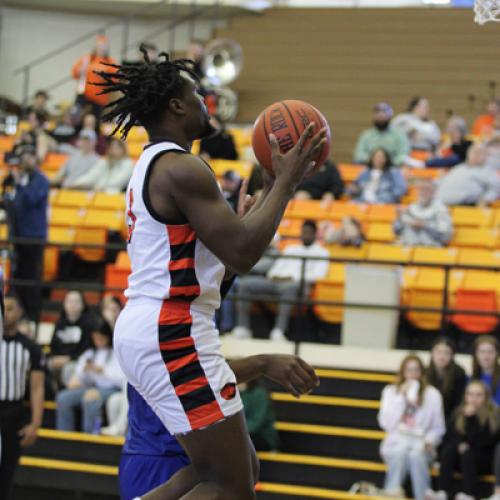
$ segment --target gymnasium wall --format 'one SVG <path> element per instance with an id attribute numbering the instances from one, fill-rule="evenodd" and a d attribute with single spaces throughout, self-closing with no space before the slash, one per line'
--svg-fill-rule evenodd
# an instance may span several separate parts
<path id="1" fill-rule="evenodd" d="M 398 113 L 403 110 L 411 96 L 424 95 L 430 98 L 433 116 L 441 126 L 445 123 L 447 109 L 470 119 L 480 111 L 489 95 L 488 81 L 500 82 L 500 26 L 492 24 L 481 27 L 474 24 L 472 10 L 440 8 L 410 8 L 406 9 L 271 9 L 258 18 L 240 18 L 232 21 L 228 29 L 219 31 L 218 35 L 235 39 L 242 44 L 245 56 L 244 72 L 232 86 L 240 93 L 241 107 L 238 120 L 251 123 L 263 108 L 274 101 L 286 98 L 305 99 L 323 111 L 332 125 L 334 141 L 333 158 L 349 162 L 359 131 L 371 123 L 371 108 L 376 101 L 388 100 Z M 468 99 L 469 94 L 477 98 L 472 105 Z"/>
<path id="2" fill-rule="evenodd" d="M 0 34 L 0 67 L 2 71 L 0 81 L 0 94 L 16 100 L 22 99 L 22 77 L 12 75 L 15 69 L 85 34 L 97 29 L 115 18 L 98 15 L 80 15 L 51 11 L 4 8 Z M 45 87 L 64 78 L 70 71 L 72 65 L 77 58 L 89 51 L 93 44 L 93 39 L 89 39 L 68 50 L 56 57 L 38 66 L 32 71 L 30 88 L 32 92 Z M 163 26 L 169 21 L 164 18 L 159 20 L 152 18 L 132 21 L 130 28 L 130 42 L 141 41 L 144 36 Z M 111 55 L 117 59 L 121 57 L 123 26 L 119 25 L 105 30 L 111 41 Z M 71 81 L 50 92 L 53 97 L 51 104 L 62 100 L 69 101 L 74 99 L 75 83 Z M 184 24 L 177 28 L 175 46 L 176 50 L 184 49 L 188 42 L 188 25 Z M 207 21 L 197 21 L 195 35 L 199 39 L 209 39 L 211 32 L 211 23 Z M 168 47 L 169 35 L 167 31 L 150 40 L 162 48 Z M 135 46 L 128 51 L 128 57 L 136 57 L 137 52 Z M 117 12 L 117 16 L 123 15 L 123 12 Z"/>

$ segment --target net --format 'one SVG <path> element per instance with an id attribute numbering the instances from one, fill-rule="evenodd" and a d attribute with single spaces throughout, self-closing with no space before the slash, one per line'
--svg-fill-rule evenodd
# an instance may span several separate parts
<path id="1" fill-rule="evenodd" d="M 475 20 L 478 24 L 482 25 L 489 21 L 500 22 L 500 0 L 475 0 L 474 8 L 475 14 Z"/>

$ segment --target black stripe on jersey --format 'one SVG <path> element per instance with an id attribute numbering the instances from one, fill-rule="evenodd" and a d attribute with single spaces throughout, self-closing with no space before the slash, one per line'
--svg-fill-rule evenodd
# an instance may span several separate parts
<path id="1" fill-rule="evenodd" d="M 205 376 L 204 372 L 198 360 L 193 362 L 178 369 L 173 372 L 169 373 L 171 382 L 174 387 L 181 385 L 195 379 Z"/>
<path id="2" fill-rule="evenodd" d="M 196 353 L 195 345 L 178 349 L 170 349 L 160 350 L 162 357 L 163 361 L 166 363 L 173 361 L 185 356 Z"/>
<path id="3" fill-rule="evenodd" d="M 195 255 L 196 240 L 193 241 L 176 245 L 170 245 L 171 259 L 173 261 L 188 258 L 194 259 Z"/>
<path id="4" fill-rule="evenodd" d="M 194 286 L 199 284 L 196 276 L 195 269 L 191 268 L 185 268 L 187 269 L 170 270 L 171 283 L 171 287 L 179 287 Z"/>
<path id="5" fill-rule="evenodd" d="M 191 323 L 186 324 L 164 325 L 159 325 L 159 342 L 167 342 L 173 340 L 190 337 Z"/>
<path id="6" fill-rule="evenodd" d="M 186 412 L 197 408 L 215 401 L 215 397 L 211 388 L 208 384 L 206 386 L 202 387 L 191 392 L 187 394 L 179 396 L 179 398 L 183 407 Z"/>

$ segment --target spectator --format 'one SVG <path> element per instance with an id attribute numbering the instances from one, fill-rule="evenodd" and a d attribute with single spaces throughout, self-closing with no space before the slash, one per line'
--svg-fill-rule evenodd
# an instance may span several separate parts
<path id="1" fill-rule="evenodd" d="M 491 99 L 487 104 L 486 109 L 486 113 L 479 115 L 473 123 L 471 131 L 472 135 L 477 136 L 487 136 L 491 135 L 492 130 L 495 119 L 500 113 L 500 99 Z"/>
<path id="2" fill-rule="evenodd" d="M 405 194 L 407 189 L 405 180 L 400 170 L 392 166 L 392 162 L 388 153 L 383 148 L 377 148 L 371 153 L 367 168 L 366 170 L 362 172 L 349 188 L 348 193 L 357 201 L 365 203 L 378 204 L 388 204 L 399 203 L 401 197 Z"/>
<path id="3" fill-rule="evenodd" d="M 378 148 L 382 148 L 387 151 L 396 166 L 399 166 L 403 164 L 410 151 L 409 143 L 405 134 L 390 123 L 393 115 L 393 110 L 389 104 L 381 102 L 375 105 L 374 110 L 374 118 L 373 127 L 364 131 L 360 136 L 357 143 L 354 154 L 354 161 L 358 163 L 367 164 L 373 151 Z"/>
<path id="4" fill-rule="evenodd" d="M 23 117 L 24 118 L 28 117 L 30 113 L 35 112 L 41 112 L 49 116 L 51 115 L 48 110 L 47 105 L 49 98 L 49 94 L 44 90 L 39 90 L 35 93 L 32 104 L 30 105 L 24 110 Z"/>
<path id="5" fill-rule="evenodd" d="M 467 161 L 453 168 L 441 179 L 436 193 L 436 197 L 447 205 L 478 205 L 483 206 L 493 202 L 499 198 L 500 194 L 500 179 L 495 169 L 490 168 L 486 164 L 486 150 L 484 146 L 474 145 L 469 148 L 467 155 Z"/>
<path id="6" fill-rule="evenodd" d="M 416 500 L 423 500 L 425 491 L 430 487 L 429 466 L 436 454 L 437 449 L 445 432 L 442 397 L 438 390 L 426 383 L 423 364 L 419 357 L 409 354 L 402 361 L 396 384 L 389 385 L 384 388 L 378 418 L 379 425 L 386 433 L 380 449 L 381 456 L 387 465 L 387 470 L 384 487 L 387 494 L 404 497 L 402 487 L 408 474 L 411 476 L 413 494 Z"/>
<path id="7" fill-rule="evenodd" d="M 71 109 L 67 109 L 59 120 L 58 120 L 54 129 L 50 135 L 58 144 L 60 152 L 72 152 L 72 147 L 71 145 L 77 136 L 77 132 L 73 115 Z"/>
<path id="8" fill-rule="evenodd" d="M 412 150 L 427 151 L 434 152 L 439 144 L 441 137 L 441 132 L 437 124 L 429 118 L 430 110 L 429 101 L 423 97 L 413 97 L 408 106 L 408 111 L 395 117 L 393 126 L 403 131 L 407 136 L 410 142 L 410 146 Z"/>
<path id="9" fill-rule="evenodd" d="M 329 225 L 324 234 L 324 241 L 328 244 L 337 244 L 343 246 L 361 247 L 365 240 L 361 224 L 356 218 L 349 216 L 343 217 L 339 228 Z"/>
<path id="10" fill-rule="evenodd" d="M 431 357 L 429 365 L 426 371 L 426 377 L 428 382 L 439 390 L 443 399 L 445 420 L 448 421 L 453 411 L 459 406 L 462 401 L 466 383 L 466 374 L 462 367 L 454 361 L 454 356 L 456 349 L 454 343 L 449 339 L 445 337 L 439 337 L 433 342 L 431 350 Z"/>
<path id="11" fill-rule="evenodd" d="M 215 129 L 215 133 L 202 139 L 200 143 L 200 155 L 206 160 L 215 159 L 238 160 L 238 154 L 232 134 L 226 130 L 225 124 L 216 115 L 212 115 L 210 120 L 212 125 Z"/>
<path id="12" fill-rule="evenodd" d="M 38 160 L 33 147 L 25 147 L 21 155 L 21 163 L 11 169 L 11 173 L 4 181 L 4 202 L 8 213 L 9 237 L 33 240 L 33 243 L 14 243 L 15 258 L 14 279 L 40 281 L 42 276 L 43 256 L 44 246 L 39 243 L 47 238 L 47 210 L 49 187 L 49 183 L 46 177 L 38 171 Z M 24 310 L 31 321 L 38 321 L 40 294 L 40 288 L 32 283 L 27 286 L 19 286 L 16 290 Z"/>
<path id="13" fill-rule="evenodd" d="M 101 315 L 106 321 L 109 325 L 113 331 L 117 319 L 122 309 L 122 305 L 118 297 L 111 295 L 106 295 L 101 302 Z"/>
<path id="14" fill-rule="evenodd" d="M 0 499 L 5 500 L 11 500 L 13 479 L 21 452 L 21 448 L 33 445 L 37 438 L 38 430 L 42 423 L 44 395 L 44 357 L 39 347 L 32 341 L 18 331 L 18 323 L 23 313 L 20 303 L 14 296 L 5 297 L 4 310 L 4 331 L 0 338 L 0 398 L 0 440 L 1 444 L 0 477 Z M 24 403 L 29 384 L 29 399 L 31 410 L 31 415 L 27 421 Z"/>
<path id="15" fill-rule="evenodd" d="M 227 201 L 231 207 L 236 213 L 237 210 L 240 189 L 242 184 L 242 179 L 238 172 L 231 170 L 227 170 L 223 175 L 220 182 L 221 188 L 224 196 Z"/>
<path id="16" fill-rule="evenodd" d="M 116 192 L 124 191 L 132 174 L 133 166 L 133 161 L 129 158 L 125 143 L 115 138 L 110 140 L 106 156 L 98 160 L 90 169 L 86 174 L 81 176 L 78 181 L 74 183 L 73 188 L 86 189 L 97 191 Z"/>
<path id="17" fill-rule="evenodd" d="M 473 500 L 480 497 L 479 484 L 479 474 L 491 473 L 491 468 L 495 446 L 499 442 L 500 418 L 499 411 L 492 400 L 487 386 L 482 382 L 476 380 L 469 383 L 466 388 L 464 401 L 454 414 L 443 443 L 440 460 L 440 472 L 438 482 L 439 491 L 436 493 L 431 490 L 426 493 L 425 500 L 445 500 L 452 495 L 456 463 L 462 476 L 461 485 L 461 492 L 455 496 L 455 500 Z"/>
<path id="18" fill-rule="evenodd" d="M 82 130 L 79 135 L 78 148 L 68 159 L 52 180 L 51 184 L 67 189 L 72 189 L 79 186 L 80 180 L 86 176 L 91 168 L 98 162 L 99 158 L 95 151 L 96 136 L 94 131 L 90 130 Z"/>
<path id="19" fill-rule="evenodd" d="M 421 179 L 418 185 L 418 200 L 404 208 L 400 213 L 399 217 L 394 224 L 394 232 L 398 236 L 401 243 L 406 246 L 446 246 L 451 239 L 453 232 L 452 221 L 448 210 L 446 206 L 434 196 L 435 188 L 431 180 Z"/>
<path id="20" fill-rule="evenodd" d="M 82 116 L 81 125 L 81 131 L 87 131 L 94 132 L 96 137 L 95 148 L 96 152 L 100 155 L 104 155 L 108 146 L 108 137 L 101 133 L 101 129 L 100 124 L 95 114 L 90 113 L 86 113 Z"/>
<path id="21" fill-rule="evenodd" d="M 486 153 L 486 159 L 485 166 L 489 167 L 496 172 L 500 172 L 500 136 L 493 138 L 485 143 Z"/>
<path id="22" fill-rule="evenodd" d="M 255 296 L 256 300 L 261 295 L 273 295 L 286 300 L 278 303 L 278 311 L 274 327 L 270 333 L 271 340 L 284 340 L 293 306 L 289 301 L 296 300 L 301 291 L 302 265 L 302 259 L 289 257 L 306 257 L 304 277 L 305 285 L 303 292 L 307 295 L 309 286 L 317 280 L 326 276 L 329 265 L 329 254 L 327 250 L 316 242 L 317 230 L 315 221 L 305 221 L 302 227 L 301 244 L 290 245 L 286 248 L 281 257 L 276 260 L 265 276 L 243 276 L 239 282 L 239 294 L 246 296 Z M 237 307 L 237 325 L 232 332 L 234 336 L 240 338 L 249 338 L 252 334 L 250 326 L 251 299 L 238 300 Z M 308 257 L 324 258 L 326 260 L 307 260 Z"/>
<path id="23" fill-rule="evenodd" d="M 99 433 L 102 407 L 111 395 L 121 389 L 125 381 L 124 376 L 115 357 L 112 347 L 112 332 L 107 323 L 102 319 L 99 324 L 93 328 L 91 336 L 94 347 L 87 350 L 79 357 L 75 372 L 66 389 L 60 392 L 57 396 L 56 426 L 58 430 L 72 431 L 76 430 L 74 410 L 80 406 L 82 410 L 82 431 L 88 433 Z"/>
<path id="24" fill-rule="evenodd" d="M 73 66 L 71 72 L 73 79 L 77 80 L 77 95 L 76 102 L 83 110 L 90 110 L 99 118 L 102 109 L 109 101 L 109 95 L 100 95 L 101 88 L 93 84 L 103 82 L 103 79 L 94 72 L 99 71 L 113 71 L 112 67 L 106 66 L 106 64 L 116 64 L 115 60 L 109 56 L 109 40 L 105 35 L 100 35 L 96 38 L 94 50 L 90 53 L 79 58 Z"/>
<path id="25" fill-rule="evenodd" d="M 296 199 L 308 199 L 328 201 L 332 201 L 340 198 L 344 190 L 344 184 L 337 166 L 330 160 L 326 160 L 326 162 L 312 175 L 301 182 L 297 189 L 295 196 Z"/>
<path id="26" fill-rule="evenodd" d="M 261 451 L 275 451 L 278 447 L 278 435 L 275 426 L 275 418 L 268 392 L 256 379 L 245 384 L 239 384 L 240 394 L 244 408 L 245 417 L 249 434 L 256 450 Z"/>
<path id="27" fill-rule="evenodd" d="M 91 340 L 90 335 L 94 326 L 95 321 L 87 306 L 82 292 L 77 290 L 72 290 L 66 293 L 63 304 L 63 309 L 54 327 L 54 332 L 51 341 L 51 348 L 48 366 L 53 376 L 55 382 L 60 386 L 65 387 L 71 378 L 76 367 L 76 362 L 80 355 L 91 347 Z"/>
<path id="28" fill-rule="evenodd" d="M 442 146 L 439 155 L 429 159 L 424 163 L 428 167 L 452 167 L 465 161 L 469 147 L 474 143 L 466 138 L 467 134 L 467 125 L 464 119 L 458 116 L 454 116 L 448 121 L 447 128 L 447 133 L 450 139 Z"/>
<path id="29" fill-rule="evenodd" d="M 491 392 L 493 399 L 497 405 L 500 405 L 500 376 L 499 353 L 499 344 L 495 337 L 489 335 L 485 335 L 477 338 L 474 343 L 473 356 L 473 364 L 472 379 L 484 382 Z"/>

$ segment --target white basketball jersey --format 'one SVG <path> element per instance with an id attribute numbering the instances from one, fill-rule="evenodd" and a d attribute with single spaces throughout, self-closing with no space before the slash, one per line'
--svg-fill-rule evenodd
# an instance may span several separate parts
<path id="1" fill-rule="evenodd" d="M 128 279 L 128 287 L 124 294 L 129 298 L 140 297 L 148 297 L 156 299 L 176 299 L 216 308 L 220 306 L 220 287 L 225 271 L 224 265 L 220 261 L 199 239 L 189 224 L 170 225 L 160 221 L 152 211 L 145 185 L 151 165 L 156 158 L 168 151 L 186 151 L 173 142 L 161 142 L 147 147 L 138 160 L 127 188 L 126 197 L 127 202 L 126 213 L 129 230 L 128 245 L 128 252 L 131 262 L 131 273 Z"/>

